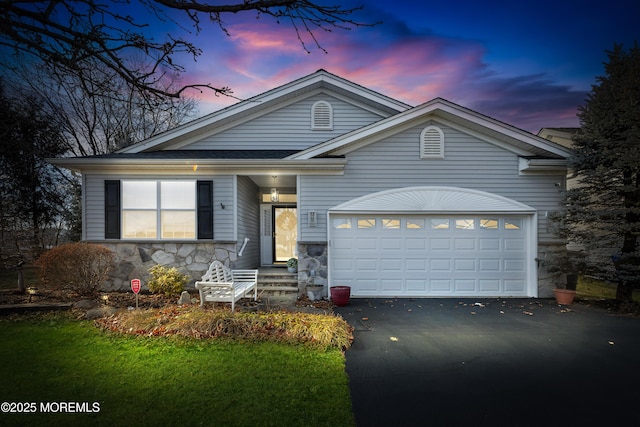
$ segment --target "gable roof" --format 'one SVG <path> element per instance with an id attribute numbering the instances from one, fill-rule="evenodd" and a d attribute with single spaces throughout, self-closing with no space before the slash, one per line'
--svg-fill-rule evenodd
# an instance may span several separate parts
<path id="1" fill-rule="evenodd" d="M 560 159 L 566 159 L 571 155 L 571 151 L 565 147 L 559 145 L 520 129 L 451 102 L 441 98 L 435 99 L 372 124 L 298 152 L 288 157 L 288 159 L 307 159 L 326 156 L 342 156 L 354 150 L 378 141 L 412 126 L 430 116 L 437 121 L 455 128 L 463 128 L 465 132 L 473 135 L 481 139 L 500 146 L 522 157 L 542 157 Z"/>
<path id="2" fill-rule="evenodd" d="M 336 96 L 349 99 L 364 108 L 385 116 L 394 115 L 412 107 L 409 105 L 349 81 L 321 69 L 316 72 L 233 105 L 202 117 L 150 138 L 117 151 L 117 153 L 134 153 L 181 148 L 204 137 L 223 130 L 262 115 L 272 110 L 294 102 L 299 99 L 321 91 L 330 92 Z"/>

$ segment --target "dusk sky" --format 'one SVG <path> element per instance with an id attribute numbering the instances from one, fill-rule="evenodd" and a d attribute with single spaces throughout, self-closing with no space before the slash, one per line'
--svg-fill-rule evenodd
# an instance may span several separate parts
<path id="1" fill-rule="evenodd" d="M 266 18 L 256 19 L 254 12 L 224 17 L 230 36 L 226 36 L 215 26 L 208 25 L 194 40 L 204 51 L 195 64 L 187 61 L 184 83 L 210 83 L 215 86 L 230 86 L 238 98 L 245 99 L 311 73 L 321 68 L 354 82 L 415 106 L 438 96 L 534 133 L 543 127 L 578 127 L 577 106 L 582 104 L 596 77 L 602 75 L 606 53 L 616 42 L 628 47 L 640 38 L 640 2 L 627 0 L 610 0 L 606 2 L 588 2 L 540 0 L 536 2 L 471 0 L 440 2 L 405 0 L 388 1 L 360 1 L 365 7 L 353 16 L 356 21 L 383 23 L 372 28 L 362 27 L 350 31 L 314 32 L 327 53 L 317 49 L 309 38 L 305 40 L 311 53 L 307 53 L 299 44 L 291 27 Z M 206 94 L 200 96 L 200 116 L 238 101 Z"/>

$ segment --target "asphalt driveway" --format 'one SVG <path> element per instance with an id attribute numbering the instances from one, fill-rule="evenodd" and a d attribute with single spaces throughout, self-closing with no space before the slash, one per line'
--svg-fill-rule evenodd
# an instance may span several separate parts
<path id="1" fill-rule="evenodd" d="M 358 427 L 381 426 L 459 426 L 476 425 L 507 426 L 640 425 L 640 319 L 611 314 L 604 310 L 580 304 L 564 307 L 545 299 L 351 299 L 349 305 L 335 309 L 355 328 L 353 345 L 346 353 L 346 368 L 349 378 L 354 412 Z"/>

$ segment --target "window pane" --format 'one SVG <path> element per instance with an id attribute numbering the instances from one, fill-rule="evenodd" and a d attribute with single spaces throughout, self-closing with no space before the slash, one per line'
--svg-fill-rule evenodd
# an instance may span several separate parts
<path id="1" fill-rule="evenodd" d="M 474 228 L 474 220 L 472 219 L 458 219 L 454 222 L 456 222 L 456 229 L 473 230 Z"/>
<path id="2" fill-rule="evenodd" d="M 157 209 L 157 186 L 155 181 L 122 181 L 122 209 Z"/>
<path id="3" fill-rule="evenodd" d="M 522 224 L 522 220 L 520 219 L 508 219 L 506 220 L 505 221 L 505 229 L 510 230 L 518 230 L 521 228 Z"/>
<path id="4" fill-rule="evenodd" d="M 156 211 L 123 211 L 123 238 L 157 238 L 157 216 Z"/>
<path id="5" fill-rule="evenodd" d="M 370 229 L 375 228 L 376 224 L 376 219 L 374 218 L 358 218 L 358 222 L 357 222 L 359 230 L 360 229 Z"/>
<path id="6" fill-rule="evenodd" d="M 161 209 L 195 209 L 195 197 L 196 193 L 195 186 L 195 181 L 161 181 Z"/>
<path id="7" fill-rule="evenodd" d="M 424 228 L 425 220 L 420 218 L 418 219 L 407 219 L 406 224 L 406 228 L 409 229 L 422 229 Z"/>
<path id="8" fill-rule="evenodd" d="M 497 229 L 498 227 L 498 220 L 496 219 L 480 219 L 480 228 L 483 229 Z"/>
<path id="9" fill-rule="evenodd" d="M 435 218 L 431 219 L 431 228 L 440 230 L 441 229 L 449 229 L 449 219 L 439 218 Z"/>
<path id="10" fill-rule="evenodd" d="M 382 227 L 385 229 L 400 229 L 400 221 L 399 219 L 395 219 L 383 218 L 382 221 Z"/>
<path id="11" fill-rule="evenodd" d="M 195 238 L 195 211 L 161 211 L 161 238 Z"/>
<path id="12" fill-rule="evenodd" d="M 332 220 L 332 224 L 333 228 L 338 229 L 351 229 L 351 218 L 335 218 L 333 219 Z"/>

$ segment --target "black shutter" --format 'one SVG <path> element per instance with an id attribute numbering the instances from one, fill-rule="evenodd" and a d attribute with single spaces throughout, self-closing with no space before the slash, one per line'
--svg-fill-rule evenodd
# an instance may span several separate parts
<path id="1" fill-rule="evenodd" d="M 120 231 L 121 229 L 120 196 L 120 180 L 105 180 L 105 239 L 121 239 Z"/>
<path id="2" fill-rule="evenodd" d="M 213 181 L 197 181 L 197 239 L 213 239 Z"/>

